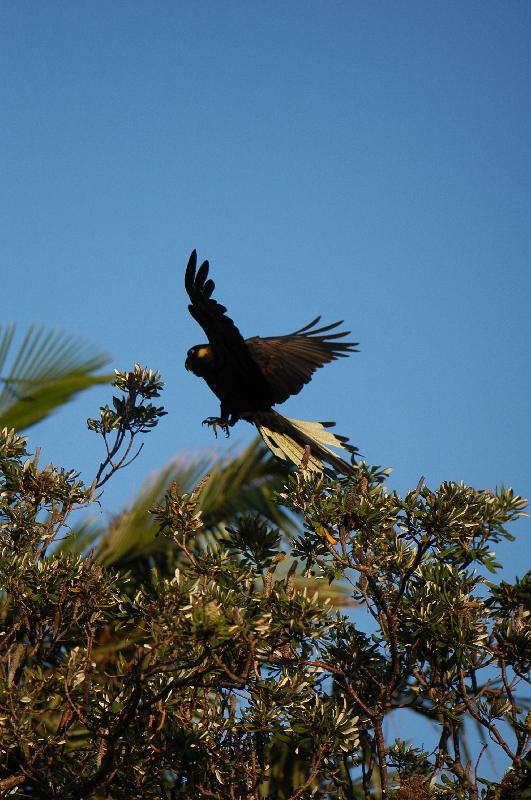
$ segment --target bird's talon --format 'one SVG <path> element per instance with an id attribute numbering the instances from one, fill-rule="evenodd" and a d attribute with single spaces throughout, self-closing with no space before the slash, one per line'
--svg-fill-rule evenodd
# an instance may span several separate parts
<path id="1" fill-rule="evenodd" d="M 225 432 L 226 437 L 230 436 L 229 435 L 229 428 L 228 421 L 224 419 L 216 417 L 209 417 L 202 421 L 202 425 L 207 425 L 213 428 L 214 434 L 217 439 L 217 429 L 218 427 Z"/>

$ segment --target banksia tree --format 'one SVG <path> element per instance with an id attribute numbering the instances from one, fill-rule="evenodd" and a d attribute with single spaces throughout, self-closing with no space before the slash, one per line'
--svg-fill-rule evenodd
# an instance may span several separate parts
<path id="1" fill-rule="evenodd" d="M 511 535 L 506 527 L 524 512 L 524 500 L 505 487 L 490 492 L 448 482 L 433 490 L 421 482 L 403 498 L 386 489 L 386 471 L 354 461 L 352 477 L 331 480 L 300 468 L 290 474 L 255 445 L 232 462 L 170 468 L 133 508 L 103 530 L 86 521 L 86 509 L 103 501 L 102 486 L 138 452 L 137 441 L 157 424 L 165 412 L 152 402 L 163 390 L 159 375 L 139 367 L 116 375 L 117 397 L 88 425 L 105 441 L 104 456 L 89 485 L 83 485 L 75 471 L 40 465 L 38 452 L 28 455 L 28 442 L 12 430 L 0 434 L 0 793 L 19 798 L 280 798 L 514 800 L 529 796 L 529 719 L 525 691 L 530 659 L 530 577 L 496 583 L 495 545 Z M 384 721 L 406 707 L 434 729 L 437 745 L 428 752 L 414 741 L 390 738 Z M 498 765 L 499 780 L 486 779 L 487 755 Z"/>

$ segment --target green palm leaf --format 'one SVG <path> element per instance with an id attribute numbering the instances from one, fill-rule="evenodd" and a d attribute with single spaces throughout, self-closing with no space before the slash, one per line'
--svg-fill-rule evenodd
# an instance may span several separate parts
<path id="1" fill-rule="evenodd" d="M 83 521 L 59 547 L 70 551 L 85 552 L 92 547 L 93 557 L 109 568 L 129 571 L 131 586 L 136 586 L 146 580 L 151 569 L 156 566 L 160 574 L 172 574 L 180 556 L 172 542 L 165 537 L 157 537 L 157 530 L 149 509 L 161 503 L 165 493 L 174 481 L 180 493 L 190 493 L 205 474 L 209 475 L 198 499 L 206 532 L 197 536 L 197 545 L 204 546 L 207 540 L 220 533 L 240 515 L 258 513 L 289 536 L 300 532 L 299 521 L 274 501 L 274 496 L 282 487 L 286 478 L 286 465 L 273 457 L 260 438 L 256 438 L 246 449 L 236 456 L 215 460 L 211 457 L 190 459 L 178 457 L 142 486 L 136 499 L 128 510 L 116 516 L 106 525 L 91 517 Z M 297 576 L 294 583 L 298 590 L 317 591 L 322 600 L 328 598 L 336 608 L 354 605 L 347 586 L 338 582 L 329 585 L 328 581 Z M 279 579 L 286 571 L 282 563 L 274 576 Z"/>
<path id="2" fill-rule="evenodd" d="M 92 543 L 95 558 L 107 566 L 131 570 L 139 580 L 155 565 L 165 572 L 172 569 L 176 556 L 174 544 L 166 538 L 156 536 L 157 530 L 149 509 L 159 504 L 171 484 L 175 482 L 180 493 L 190 492 L 207 471 L 210 476 L 200 496 L 200 504 L 207 534 L 223 530 L 224 525 L 234 519 L 238 514 L 259 513 L 272 523 L 287 532 L 294 532 L 297 526 L 294 518 L 273 501 L 273 494 L 282 487 L 286 474 L 285 465 L 275 460 L 258 437 L 242 452 L 229 460 L 225 459 L 215 460 L 211 457 L 186 459 L 180 456 L 162 470 L 156 477 L 146 482 L 130 508 L 113 519 L 109 525 L 101 525 L 93 519 L 74 530 L 61 547 L 82 552 Z"/>
<path id="3" fill-rule="evenodd" d="M 110 360 L 106 354 L 96 352 L 84 341 L 54 329 L 48 330 L 44 327 L 30 326 L 23 337 L 18 349 L 14 351 L 14 343 L 16 336 L 16 325 L 12 323 L 0 327 L 0 427 L 14 428 L 19 431 L 27 429 L 73 398 L 76 394 L 96 384 L 109 382 L 114 376 L 93 374 Z"/>

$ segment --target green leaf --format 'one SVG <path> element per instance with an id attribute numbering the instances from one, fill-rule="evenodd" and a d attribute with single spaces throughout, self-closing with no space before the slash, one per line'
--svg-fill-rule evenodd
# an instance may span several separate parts
<path id="1" fill-rule="evenodd" d="M 77 394 L 94 385 L 112 381 L 115 376 L 93 374 L 110 360 L 106 354 L 95 351 L 84 341 L 60 331 L 43 327 L 29 326 L 17 350 L 13 351 L 16 334 L 16 325 L 12 323 L 0 328 L 0 426 L 24 431 L 43 419 L 55 410 L 68 402 Z"/>
<path id="2" fill-rule="evenodd" d="M 273 496 L 285 478 L 285 468 L 275 460 L 257 437 L 242 453 L 230 460 L 222 459 L 213 462 L 211 458 L 189 459 L 179 458 L 172 462 L 155 477 L 144 484 L 130 508 L 112 521 L 107 530 L 100 529 L 99 541 L 95 546 L 97 560 L 106 565 L 118 568 L 136 569 L 142 575 L 152 567 L 154 561 L 168 567 L 168 548 L 174 546 L 164 537 L 157 537 L 157 527 L 149 509 L 160 503 L 169 487 L 175 481 L 178 493 L 190 493 L 207 471 L 210 476 L 197 500 L 207 534 L 224 531 L 225 525 L 241 514 L 257 511 L 272 523 L 288 531 L 295 531 L 296 521 L 273 501 Z M 85 520 L 82 527 L 73 530 L 63 546 L 70 550 L 83 550 L 89 541 L 92 545 L 97 537 L 97 527 L 90 526 Z M 88 541 L 87 529 L 91 531 Z"/>

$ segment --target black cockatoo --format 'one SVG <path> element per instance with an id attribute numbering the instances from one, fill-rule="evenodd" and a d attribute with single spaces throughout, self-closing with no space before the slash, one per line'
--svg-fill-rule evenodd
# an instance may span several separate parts
<path id="1" fill-rule="evenodd" d="M 188 350 L 185 367 L 196 375 L 203 378 L 221 402 L 220 416 L 207 418 L 203 423 L 222 428 L 228 436 L 229 427 L 241 419 L 255 425 L 266 444 L 276 456 L 317 472 L 327 471 L 326 463 L 338 473 L 353 474 L 353 467 L 331 451 L 330 446 L 354 452 L 346 437 L 335 435 L 329 430 L 335 423 L 309 422 L 287 418 L 273 410 L 273 406 L 298 393 L 310 381 L 314 371 L 327 363 L 354 352 L 357 343 L 339 342 L 348 332 L 332 333 L 341 322 L 317 328 L 320 317 L 293 333 L 284 336 L 243 338 L 233 321 L 226 315 L 226 308 L 211 297 L 216 284 L 208 277 L 209 263 L 205 260 L 197 270 L 197 253 L 193 250 L 186 269 L 185 287 L 190 299 L 189 311 L 206 333 L 209 343 L 196 345 Z"/>

